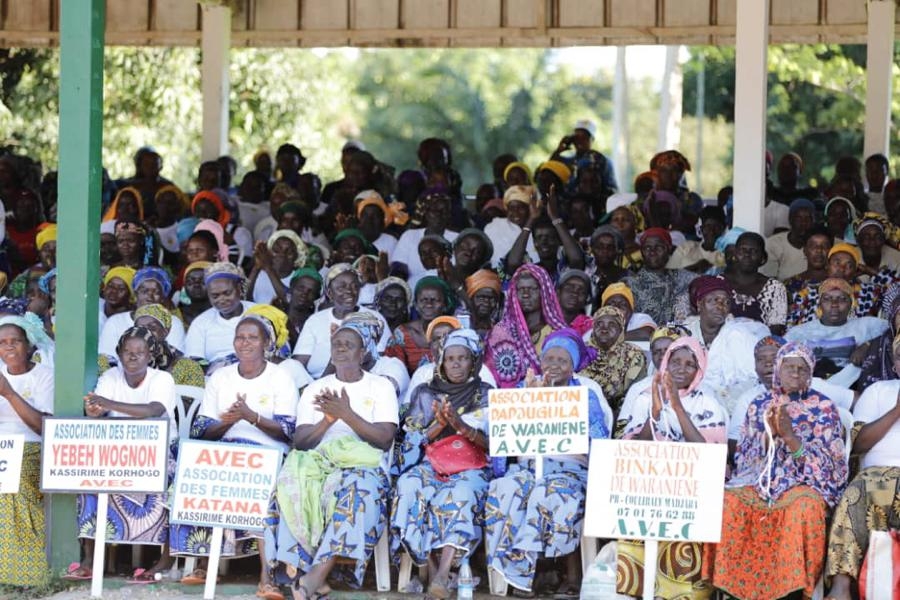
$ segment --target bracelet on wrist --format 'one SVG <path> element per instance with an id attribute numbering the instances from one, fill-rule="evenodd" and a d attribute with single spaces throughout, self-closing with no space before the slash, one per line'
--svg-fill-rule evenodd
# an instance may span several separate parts
<path id="1" fill-rule="evenodd" d="M 258 411 L 256 414 L 256 420 L 254 424 L 254 426 L 256 426 L 258 427 L 260 422 L 261 416 L 261 415 Z"/>
<path id="2" fill-rule="evenodd" d="M 801 441 L 800 445 L 797 450 L 796 450 L 791 453 L 793 457 L 793 458 L 798 459 L 805 455 L 805 450 L 803 445 Z"/>
<path id="3" fill-rule="evenodd" d="M 522 227 L 522 231 L 527 233 L 530 234 L 531 234 L 532 230 L 531 227 L 527 226 L 523 226 L 525 227 Z"/>
<path id="4" fill-rule="evenodd" d="M 564 223 L 564 221 L 561 217 L 557 217 L 551 221 L 552 225 L 556 226 L 560 225 Z"/>

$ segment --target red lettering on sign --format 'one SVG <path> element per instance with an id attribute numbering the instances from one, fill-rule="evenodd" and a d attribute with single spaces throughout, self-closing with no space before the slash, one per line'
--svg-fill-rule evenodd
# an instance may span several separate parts
<path id="1" fill-rule="evenodd" d="M 86 479 L 81 481 L 80 487 L 91 488 L 89 487 L 100 488 L 114 489 L 125 488 L 129 488 L 133 486 L 133 481 L 129 480 L 99 479 Z"/>
<path id="2" fill-rule="evenodd" d="M 204 449 L 200 451 L 197 460 L 197 464 L 206 464 L 216 466 L 227 466 L 237 468 L 259 468 L 263 466 L 262 455 L 258 453 L 250 453 L 240 450 L 215 450 Z"/>

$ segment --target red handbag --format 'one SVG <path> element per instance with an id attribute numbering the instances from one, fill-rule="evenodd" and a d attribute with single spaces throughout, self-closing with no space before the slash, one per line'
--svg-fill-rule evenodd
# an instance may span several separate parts
<path id="1" fill-rule="evenodd" d="M 893 530 L 891 531 L 874 531 L 870 532 L 869 546 L 858 579 L 860 596 L 861 600 L 900 600 L 900 532 Z"/>
<path id="2" fill-rule="evenodd" d="M 484 468 L 488 465 L 486 451 L 459 434 L 455 434 L 425 446 L 426 457 L 437 474 L 443 478 L 468 470 Z"/>

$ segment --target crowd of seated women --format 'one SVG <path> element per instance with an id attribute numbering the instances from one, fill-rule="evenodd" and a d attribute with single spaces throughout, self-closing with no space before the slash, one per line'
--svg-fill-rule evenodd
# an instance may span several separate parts
<path id="1" fill-rule="evenodd" d="M 172 422 L 168 471 L 171 479 L 178 451 L 177 384 L 204 388 L 196 416 L 187 426 L 192 439 L 277 447 L 284 455 L 264 531 L 225 529 L 222 557 L 259 556 L 259 598 L 323 598 L 336 583 L 360 587 L 378 541 L 385 535 L 395 564 L 405 557 L 420 568 L 427 597 L 450 598 L 462 560 L 506 580 L 516 596 L 578 597 L 582 572 L 576 554 L 583 535 L 588 455 L 545 456 L 538 477 L 534 457 L 489 457 L 488 403 L 491 388 L 584 386 L 589 396 L 589 437 L 728 445 L 721 542 L 663 542 L 655 567 L 657 597 L 810 598 L 822 578 L 832 600 L 852 599 L 872 531 L 900 527 L 900 190 L 883 156 L 838 159 L 833 180 L 818 189 L 802 182 L 803 160 L 793 153 L 768 162 L 763 232 L 731 227 L 731 189 L 706 203 L 687 186 L 690 163 L 675 149 L 658 153 L 628 191 L 619 191 L 609 159 L 591 147 L 597 126 L 581 120 L 536 169 L 506 154 L 493 161 L 493 180 L 478 187 L 471 206 L 446 141 L 431 137 L 419 143 L 417 168 L 397 173 L 355 141 L 346 143 L 339 158 L 345 177 L 324 186 L 292 143 L 258 155 L 238 186 L 232 185 L 237 163 L 228 156 L 199 166 L 195 190 L 188 194 L 162 176 L 162 158 L 150 147 L 136 152 L 134 176 L 104 182 L 101 228 L 98 379 L 84 399 L 84 416 L 97 419 L 166 417 Z M 44 510 L 39 478 L 42 417 L 54 414 L 57 225 L 54 188 L 41 184 L 33 162 L 22 156 L 0 156 L 0 243 L 0 431 L 26 436 L 20 492 L 0 495 L 0 585 L 32 587 L 47 578 Z M 200 559 L 181 581 L 188 586 L 205 581 L 211 529 L 170 523 L 167 494 L 112 494 L 106 517 L 108 542 L 157 546 L 160 558 L 133 565 L 129 583 L 151 583 L 180 556 Z M 81 551 L 64 576 L 71 579 L 91 578 L 98 498 L 84 493 L 77 498 L 77 528 Z M 644 548 L 638 540 L 618 540 L 618 593 L 640 597 L 644 578 Z M 468 460 L 448 468 L 438 453 L 449 442 L 468 449 Z"/>

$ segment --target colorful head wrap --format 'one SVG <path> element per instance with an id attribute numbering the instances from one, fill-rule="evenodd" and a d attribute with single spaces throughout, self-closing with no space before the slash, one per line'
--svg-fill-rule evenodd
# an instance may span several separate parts
<path id="1" fill-rule="evenodd" d="M 210 219 L 201 219 L 194 228 L 194 232 L 201 231 L 207 231 L 213 235 L 217 243 L 217 256 L 220 262 L 228 262 L 228 247 L 224 240 L 224 227 L 219 223 Z"/>
<path id="2" fill-rule="evenodd" d="M 502 293 L 502 286 L 500 278 L 494 271 L 487 269 L 480 269 L 465 279 L 466 295 L 471 299 L 479 290 L 487 288 L 492 290 L 499 295 Z"/>
<path id="3" fill-rule="evenodd" d="M 213 191 L 205 190 L 201 190 L 194 195 L 191 204 L 191 214 L 195 213 L 197 204 L 203 200 L 208 201 L 214 205 L 218 211 L 216 222 L 223 227 L 227 226 L 231 218 L 231 213 L 225 206 L 219 195 Z"/>
<path id="4" fill-rule="evenodd" d="M 390 287 L 399 287 L 405 295 L 407 308 L 411 307 L 413 302 L 413 294 L 406 280 L 394 276 L 390 276 L 376 283 L 375 296 L 376 303 L 379 301 L 383 293 Z"/>
<path id="5" fill-rule="evenodd" d="M 56 223 L 46 223 L 41 225 L 35 239 L 36 249 L 39 250 L 47 243 L 51 241 L 57 241 L 58 227 Z"/>
<path id="6" fill-rule="evenodd" d="M 529 183 L 533 183 L 533 179 L 531 171 L 529 167 L 525 163 L 518 161 L 514 161 L 516 162 L 509 163 L 504 170 L 502 175 L 502 179 L 508 183 L 508 175 L 512 169 L 520 169 L 525 172 L 527 179 Z"/>
<path id="7" fill-rule="evenodd" d="M 731 296 L 732 291 L 731 287 L 725 279 L 717 276 L 702 275 L 692 280 L 688 289 L 692 309 L 696 312 L 702 299 L 707 295 L 716 291 L 722 291 Z"/>
<path id="8" fill-rule="evenodd" d="M 49 296 L 51 292 L 49 286 L 51 280 L 55 279 L 57 275 L 57 268 L 53 268 L 39 278 L 38 283 L 40 290 Z"/>
<path id="9" fill-rule="evenodd" d="M 136 322 L 138 318 L 146 316 L 152 318 L 160 323 L 167 331 L 171 329 L 172 319 L 172 313 L 161 304 L 148 304 L 137 308 L 134 312 L 134 319 Z"/>
<path id="10" fill-rule="evenodd" d="M 484 261 L 489 262 L 494 253 L 494 249 L 493 244 L 489 237 L 481 230 L 473 227 L 468 227 L 460 231 L 451 246 L 455 249 L 462 240 L 466 237 L 475 237 L 479 239 L 485 247 Z"/>
<path id="11" fill-rule="evenodd" d="M 246 310 L 242 316 L 241 320 L 250 319 L 256 320 L 262 322 L 266 329 L 269 340 L 267 347 L 267 358 L 280 353 L 285 347 L 288 341 L 288 317 L 284 312 L 273 306 L 266 304 L 256 304 Z"/>
<path id="12" fill-rule="evenodd" d="M 27 298 L 16 298 L 4 297 L 0 299 L 0 315 L 10 315 L 21 316 L 25 315 L 28 303 Z"/>
<path id="13" fill-rule="evenodd" d="M 386 203 L 380 194 L 372 190 L 367 190 L 357 195 L 355 199 L 357 201 L 356 210 L 357 219 L 359 219 L 364 209 L 368 206 L 374 205 L 379 207 L 382 211 L 384 215 L 384 227 L 388 227 L 393 224 L 401 226 L 405 225 L 409 220 L 409 216 L 405 211 L 406 207 L 404 203 L 396 202 Z"/>
<path id="14" fill-rule="evenodd" d="M 772 335 L 767 335 L 759 340 L 754 347 L 754 353 L 758 352 L 761 349 L 767 347 L 772 347 L 778 349 L 785 345 L 788 341 L 786 339 L 780 336 Z"/>
<path id="15" fill-rule="evenodd" d="M 267 242 L 267 248 L 271 251 L 276 241 L 283 238 L 287 239 L 293 243 L 297 251 L 297 258 L 294 263 L 294 268 L 300 268 L 306 265 L 308 254 L 308 247 L 302 240 L 293 230 L 283 229 L 278 229 L 270 236 Z"/>
<path id="16" fill-rule="evenodd" d="M 426 329 L 425 333 L 426 341 L 430 343 L 432 340 L 432 335 L 435 328 L 440 325 L 443 324 L 451 326 L 454 330 L 461 329 L 461 322 L 456 317 L 448 316 L 439 316 L 431 321 Z"/>
<path id="17" fill-rule="evenodd" d="M 363 254 L 377 254 L 376 250 L 369 240 L 367 239 L 362 231 L 356 228 L 345 228 L 336 234 L 333 241 L 333 246 L 336 248 L 340 241 L 347 238 L 352 237 L 359 239 L 363 245 Z"/>
<path id="18" fill-rule="evenodd" d="M 184 270 L 184 276 L 193 271 L 198 269 L 204 271 L 204 276 L 206 269 L 214 264 L 214 263 L 207 261 L 196 261 L 186 266 Z"/>
<path id="19" fill-rule="evenodd" d="M 129 289 L 133 291 L 132 283 L 136 273 L 135 269 L 125 266 L 117 266 L 109 269 L 102 280 L 105 287 L 113 278 L 118 278 L 125 282 Z"/>
<path id="20" fill-rule="evenodd" d="M 650 338 L 650 344 L 660 339 L 666 338 L 674 341 L 682 337 L 689 336 L 690 332 L 687 328 L 680 324 L 676 323 L 670 323 L 656 328 Z"/>
<path id="21" fill-rule="evenodd" d="M 163 195 L 167 193 L 171 193 L 175 195 L 178 206 L 179 214 L 182 214 L 191 209 L 191 202 L 183 191 L 177 186 L 173 184 L 167 184 L 158 189 L 154 196 L 155 201 Z"/>
<path id="22" fill-rule="evenodd" d="M 327 272 L 325 278 L 325 284 L 326 290 L 330 287 L 331 283 L 339 276 L 344 273 L 352 273 L 361 284 L 360 274 L 349 263 L 343 262 L 334 264 Z"/>
<path id="23" fill-rule="evenodd" d="M 509 206 L 512 202 L 519 202 L 530 206 L 536 201 L 535 188 L 532 186 L 514 185 L 516 186 L 510 186 L 505 192 L 503 198 L 503 206 L 507 211 Z"/>
<path id="24" fill-rule="evenodd" d="M 307 277 L 312 279 L 318 282 L 321 288 L 324 282 L 321 274 L 316 270 L 310 267 L 305 267 L 295 270 L 291 276 L 291 283 L 297 279 L 303 277 Z"/>
<path id="25" fill-rule="evenodd" d="M 797 211 L 805 209 L 815 213 L 815 206 L 811 200 L 804 198 L 796 198 L 790 203 L 789 210 L 789 218 L 793 217 L 793 216 Z"/>
<path id="26" fill-rule="evenodd" d="M 853 288 L 850 283 L 843 279 L 839 278 L 827 278 L 819 286 L 819 297 L 821 298 L 826 292 L 838 290 L 844 293 L 852 299 L 854 296 Z"/>
<path id="27" fill-rule="evenodd" d="M 204 280 L 207 287 L 213 281 L 217 279 L 226 279 L 237 283 L 241 293 L 241 297 L 245 296 L 246 292 L 247 281 L 246 277 L 241 269 L 232 263 L 228 262 L 217 262 L 206 268 Z"/>
<path id="28" fill-rule="evenodd" d="M 857 220 L 853 224 L 855 234 L 858 238 L 860 232 L 866 227 L 873 226 L 878 228 L 885 237 L 893 229 L 890 221 L 879 213 L 871 212 L 866 212 Z"/>
<path id="29" fill-rule="evenodd" d="M 302 202 L 302 198 L 299 191 L 284 182 L 278 182 L 273 188 L 270 194 L 270 199 L 275 196 L 280 196 L 284 198 L 284 203 L 297 202 Z M 278 217 L 282 214 L 279 212 Z"/>
<path id="30" fill-rule="evenodd" d="M 540 173 L 541 171 L 548 170 L 552 172 L 563 184 L 567 183 L 571 177 L 572 173 L 571 169 L 564 162 L 553 160 L 549 160 L 538 166 L 536 173 Z"/>
<path id="31" fill-rule="evenodd" d="M 607 305 L 599 308 L 593 316 L 593 321 L 595 322 L 600 318 L 606 316 L 611 316 L 615 318 L 619 325 L 620 329 L 620 334 L 613 344 L 615 346 L 625 341 L 626 327 L 625 315 L 618 307 Z"/>
<path id="32" fill-rule="evenodd" d="M 144 340 L 148 347 L 149 354 L 151 358 L 149 366 L 155 366 L 154 358 L 159 354 L 159 342 L 148 328 L 137 326 L 132 326 L 125 330 L 120 337 L 116 346 L 116 355 L 120 357 L 125 345 L 125 342 L 130 339 L 140 339 Z"/>
<path id="33" fill-rule="evenodd" d="M 802 393 L 808 390 L 811 383 L 812 376 L 815 366 L 815 356 L 812 350 L 803 342 L 788 342 L 780 348 L 776 355 L 773 376 L 773 391 L 779 394 L 785 394 L 780 377 L 780 370 L 785 359 L 794 357 L 803 359 L 809 368 L 810 376 L 805 385 L 805 389 L 799 390 Z"/>
<path id="34" fill-rule="evenodd" d="M 12 325 L 18 327 L 23 330 L 30 345 L 40 349 L 47 349 L 53 347 L 53 342 L 47 334 L 43 322 L 40 317 L 35 314 L 27 311 L 23 316 L 18 315 L 8 314 L 0 319 L 0 327 L 7 325 Z"/>
<path id="35" fill-rule="evenodd" d="M 144 220 L 144 215 L 143 198 L 141 192 L 136 188 L 132 186 L 126 186 L 118 191 L 103 216 L 101 220 L 105 222 L 117 219 L 118 205 L 120 199 L 124 194 L 129 193 L 135 198 L 138 210 L 138 220 Z"/>
<path id="36" fill-rule="evenodd" d="M 179 246 L 180 246 L 186 243 L 194 232 L 196 227 L 200 222 L 200 220 L 193 216 L 188 216 L 178 221 L 176 225 L 176 234 Z"/>
<path id="37" fill-rule="evenodd" d="M 495 209 L 499 212 L 504 216 L 506 215 L 506 207 L 502 198 L 493 198 L 486 202 L 481 209 L 480 214 L 484 214 L 490 209 Z"/>
<path id="38" fill-rule="evenodd" d="M 640 244 L 643 245 L 648 240 L 652 238 L 657 238 L 661 240 L 670 248 L 672 247 L 672 240 L 671 235 L 668 230 L 660 227 L 653 227 L 645 230 L 640 237 Z"/>
<path id="39" fill-rule="evenodd" d="M 596 351 L 586 346 L 581 335 L 576 331 L 569 327 L 564 327 L 550 333 L 544 340 L 541 350 L 541 357 L 549 350 L 558 347 L 564 349 L 570 356 L 573 366 L 573 373 L 582 370 L 596 358 Z"/>
<path id="40" fill-rule="evenodd" d="M 446 281 L 436 276 L 430 275 L 421 278 L 416 284 L 414 291 L 414 298 L 418 298 L 419 292 L 426 287 L 439 289 L 445 297 L 446 312 L 453 313 L 457 304 L 457 298 Z"/>
<path id="41" fill-rule="evenodd" d="M 858 247 L 844 242 L 836 242 L 832 247 L 828 253 L 829 260 L 835 254 L 843 252 L 851 255 L 857 264 L 858 266 L 862 261 L 862 257 L 861 252 Z"/>
<path id="42" fill-rule="evenodd" d="M 591 245 L 600 237 L 605 236 L 609 236 L 613 238 L 618 253 L 622 253 L 625 247 L 625 243 L 621 233 L 613 226 L 606 224 L 597 228 L 591 236 Z"/>
<path id="43" fill-rule="evenodd" d="M 375 316 L 370 313 L 356 312 L 347 315 L 344 319 L 339 327 L 335 330 L 334 334 L 342 330 L 349 330 L 353 331 L 359 335 L 368 359 L 377 360 L 379 356 L 377 345 L 382 333 L 382 324 Z"/>
<path id="44" fill-rule="evenodd" d="M 827 217 L 832 206 L 837 203 L 843 204 L 847 207 L 851 222 L 856 220 L 858 216 L 855 207 L 849 199 L 841 196 L 835 196 L 826 203 L 824 211 L 824 215 Z"/>
<path id="45" fill-rule="evenodd" d="M 607 300 L 611 297 L 616 295 L 620 295 L 627 299 L 633 311 L 635 307 L 635 301 L 633 293 L 628 286 L 628 285 L 622 282 L 617 282 L 609 285 L 605 288 L 601 296 L 601 306 L 606 304 Z"/>
<path id="46" fill-rule="evenodd" d="M 455 346 L 461 346 L 466 348 L 471 351 L 474 357 L 480 357 L 483 352 L 483 344 L 481 338 L 474 330 L 465 328 L 452 330 L 446 337 L 443 344 L 443 350 Z"/>
<path id="47" fill-rule="evenodd" d="M 660 372 L 664 374 L 667 370 L 669 361 L 674 352 L 682 348 L 687 348 L 692 352 L 698 364 L 698 369 L 693 379 L 685 390 L 679 390 L 679 396 L 684 397 L 694 391 L 701 383 L 707 367 L 707 353 L 696 338 L 689 336 L 684 336 L 674 340 L 667 350 L 660 364 Z"/>
<path id="48" fill-rule="evenodd" d="M 160 285 L 164 297 L 168 297 L 171 293 L 172 287 L 171 281 L 167 272 L 163 268 L 149 266 L 142 268 L 135 273 L 132 286 L 135 291 L 146 281 L 150 280 L 155 281 Z"/>
<path id="49" fill-rule="evenodd" d="M 668 150 L 656 154 L 650 161 L 650 167 L 651 171 L 655 171 L 660 167 L 672 167 L 683 173 L 691 170 L 691 165 L 687 158 L 682 154 L 676 150 Z"/>

